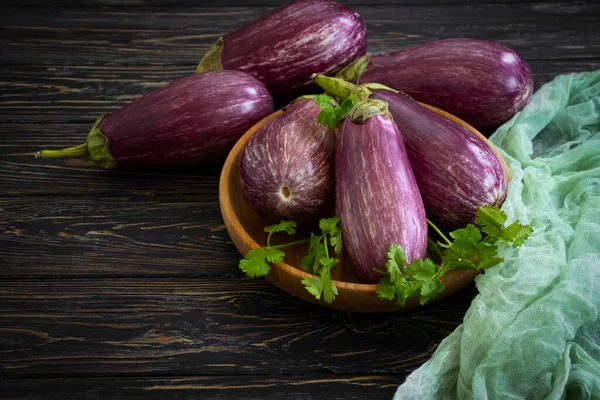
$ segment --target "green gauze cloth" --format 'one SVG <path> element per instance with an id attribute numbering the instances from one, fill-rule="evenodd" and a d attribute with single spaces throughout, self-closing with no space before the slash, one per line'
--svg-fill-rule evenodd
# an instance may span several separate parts
<path id="1" fill-rule="evenodd" d="M 511 222 L 516 219 L 533 227 L 535 232 L 524 245 L 516 249 L 502 249 L 501 254 L 505 262 L 487 271 L 474 280 L 479 291 L 467 312 L 462 325 L 443 341 L 428 362 L 412 373 L 398 389 L 394 399 L 600 399 L 600 70 L 593 72 L 558 76 L 539 90 L 525 108 L 495 132 L 491 140 L 505 158 L 512 174 L 506 201 L 502 207 Z"/>

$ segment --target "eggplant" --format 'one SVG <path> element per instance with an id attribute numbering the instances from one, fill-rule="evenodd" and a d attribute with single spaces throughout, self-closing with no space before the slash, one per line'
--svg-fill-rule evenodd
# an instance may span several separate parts
<path id="1" fill-rule="evenodd" d="M 316 118 L 321 108 L 314 102 L 314 96 L 307 97 L 292 102 L 279 116 L 262 126 L 250 139 L 245 148 L 240 161 L 240 177 L 243 196 L 251 208 L 258 214 L 270 222 L 277 222 L 282 219 L 292 219 L 299 223 L 311 222 L 323 216 L 328 206 L 333 205 L 335 130 L 317 123 Z"/>
<path id="2" fill-rule="evenodd" d="M 272 12 L 239 29 L 220 38 L 203 57 L 197 69 L 198 72 L 222 69 L 235 69 L 243 71 L 261 80 L 275 97 L 286 95 L 308 93 L 312 87 L 311 74 L 317 72 L 333 74 L 356 58 L 365 54 L 367 47 L 367 35 L 366 26 L 358 13 L 332 0 L 297 0 L 276 9 Z"/>
<path id="3" fill-rule="evenodd" d="M 420 190 L 427 214 L 437 224 L 449 230 L 456 229 L 474 221 L 476 210 L 485 205 L 501 206 L 507 195 L 507 179 L 503 166 L 495 152 L 485 140 L 468 129 L 426 108 L 407 95 L 384 89 L 369 89 L 369 83 L 358 87 L 335 78 L 319 76 L 315 80 L 332 94 L 342 97 L 353 96 L 359 98 L 368 97 L 386 102 L 405 143 L 409 159 Z"/>
<path id="4" fill-rule="evenodd" d="M 177 80 L 142 97 L 109 114 L 100 117 L 90 131 L 86 143 L 62 150 L 42 150 L 35 156 L 50 158 L 74 157 L 79 158 L 88 156 L 100 166 L 107 169 L 167 168 L 196 165 L 224 157 L 242 134 L 258 121 L 273 112 L 273 99 L 261 81 L 242 72 L 225 70 L 196 74 Z"/>
<path id="5" fill-rule="evenodd" d="M 387 109 L 387 104 L 379 100 L 367 99 L 356 106 L 342 123 L 337 136 L 335 170 L 336 215 L 340 217 L 345 249 L 352 260 L 356 274 L 363 283 L 377 283 L 382 276 L 373 268 L 385 271 L 386 255 L 389 245 L 396 243 L 404 249 L 407 264 L 418 258 L 425 258 L 427 243 L 427 226 L 424 205 L 407 154 L 403 141 L 397 126 Z"/>
<path id="6" fill-rule="evenodd" d="M 484 140 L 468 129 L 426 108 L 408 96 L 384 90 L 375 90 L 372 97 L 387 102 L 391 113 L 403 136 L 407 151 L 428 215 L 439 225 L 449 230 L 460 228 L 474 221 L 476 210 L 485 205 L 501 206 L 506 198 L 508 182 L 502 165 L 496 154 Z"/>
<path id="7" fill-rule="evenodd" d="M 416 100 L 442 109 L 460 118 L 479 129 L 496 127 L 509 119 L 529 102 L 533 92 L 533 82 L 530 67 L 515 51 L 499 43 L 472 39 L 461 38 L 440 40 L 409 48 L 400 51 L 360 58 L 337 75 L 354 83 L 376 82 L 406 93 Z"/>

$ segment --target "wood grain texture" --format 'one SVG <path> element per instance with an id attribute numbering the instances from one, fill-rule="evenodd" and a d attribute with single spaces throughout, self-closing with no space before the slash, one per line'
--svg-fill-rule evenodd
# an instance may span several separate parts
<path id="1" fill-rule="evenodd" d="M 268 375 L 311 374 L 326 371 L 337 374 L 392 374 L 402 377 L 428 359 L 438 343 L 460 323 L 474 291 L 467 290 L 438 303 L 403 314 L 352 314 L 315 306 L 288 295 L 263 280 L 235 279 L 141 280 L 63 280 L 41 281 L 30 280 L 0 281 L 0 376 L 7 378 L 127 375 L 131 376 L 192 375 Z"/>
<path id="2" fill-rule="evenodd" d="M 2 16 L 3 33 L 0 38 L 4 64 L 89 64 L 106 63 L 116 65 L 147 64 L 170 64 L 189 65 L 190 73 L 202 56 L 219 36 L 237 29 L 267 12 L 271 8 L 257 7 L 219 8 L 215 7 L 189 8 L 99 8 L 92 13 L 82 8 L 24 8 L 6 9 Z M 359 6 L 353 7 L 363 16 L 369 30 L 369 52 L 391 51 L 441 38 L 460 37 L 494 40 L 513 48 L 528 61 L 548 59 L 589 59 L 600 53 L 600 43 L 588 38 L 598 34 L 599 3 L 520 3 L 510 7 L 500 4 L 481 4 L 425 6 Z"/>
<path id="3" fill-rule="evenodd" d="M 0 279 L 55 277 L 75 277 L 162 276 L 166 277 L 185 276 L 232 276 L 238 279 L 244 276 L 236 267 L 240 257 L 227 234 L 220 214 L 217 194 L 204 196 L 152 197 L 145 196 L 96 198 L 31 196 L 27 197 L 0 197 L 0 259 L 2 263 Z"/>
<path id="4" fill-rule="evenodd" d="M 228 376 L 179 377 L 145 378 L 86 378 L 26 379 L 20 380 L 10 379 L 0 380 L 0 390 L 6 398 L 13 400 L 37 398 L 35 394 L 44 393 L 44 399 L 53 400 L 87 399 L 140 400 L 174 398 L 181 399 L 228 400 L 233 398 L 241 400 L 254 400 L 258 399 L 273 400 L 281 399 L 310 400 L 322 398 L 337 400 L 391 399 L 402 377 L 397 375 L 338 375 L 321 373 L 308 375 L 271 377 L 234 375 Z"/>

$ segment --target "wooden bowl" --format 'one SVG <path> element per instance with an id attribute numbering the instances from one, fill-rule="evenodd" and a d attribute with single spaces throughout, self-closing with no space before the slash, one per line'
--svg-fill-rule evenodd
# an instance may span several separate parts
<path id="1" fill-rule="evenodd" d="M 289 293 L 310 302 L 341 310 L 360 312 L 389 312 L 406 310 L 420 306 L 418 297 L 408 299 L 403 307 L 397 306 L 395 301 L 382 300 L 377 297 L 375 284 L 360 284 L 353 271 L 352 262 L 342 255 L 340 263 L 331 270 L 333 283 L 338 288 L 338 294 L 333 303 L 329 304 L 316 298 L 306 291 L 301 281 L 305 278 L 314 276 L 299 269 L 301 257 L 307 253 L 308 245 L 300 245 L 285 249 L 286 261 L 272 265 L 270 273 L 264 278 Z M 256 124 L 240 138 L 227 157 L 220 177 L 219 192 L 220 207 L 225 224 L 234 244 L 241 254 L 246 254 L 249 250 L 266 245 L 266 235 L 262 230 L 269 224 L 252 211 L 242 196 L 239 172 L 239 162 L 245 146 L 252 135 L 263 125 L 281 114 L 281 110 L 268 116 Z M 445 285 L 445 291 L 429 302 L 437 301 L 454 293 L 470 283 L 479 272 L 476 270 L 461 270 L 448 273 L 442 279 Z M 485 140 L 496 153 L 501 161 L 508 179 L 510 175 L 505 162 L 497 151 L 482 134 L 463 121 L 437 108 L 422 104 L 431 110 L 466 127 Z M 308 237 L 307 232 L 299 232 L 294 236 L 289 236 L 284 233 L 273 235 L 272 244 L 284 243 L 292 240 Z M 317 226 L 313 232 L 318 233 Z"/>

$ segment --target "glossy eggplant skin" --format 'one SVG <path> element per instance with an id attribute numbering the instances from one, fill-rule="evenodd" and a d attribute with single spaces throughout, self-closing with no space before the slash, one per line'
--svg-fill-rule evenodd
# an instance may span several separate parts
<path id="1" fill-rule="evenodd" d="M 506 196 L 507 188 L 507 180 L 503 167 L 496 154 L 485 141 L 468 129 L 424 107 L 408 96 L 384 90 L 375 90 L 371 97 L 387 102 L 391 113 L 402 135 L 411 165 L 419 187 L 428 217 L 440 226 L 449 229 L 456 229 L 474 221 L 476 209 L 486 204 L 501 206 Z"/>
<path id="2" fill-rule="evenodd" d="M 314 99 L 300 99 L 288 106 L 283 113 L 260 128 L 250 139 L 245 148 L 240 161 L 240 177 L 243 196 L 251 208 L 269 222 L 278 222 L 282 219 L 293 220 L 299 223 L 311 222 L 323 216 L 327 207 L 333 205 L 335 135 L 336 130 L 317 123 L 316 118 L 321 108 L 315 104 Z"/>
<path id="3" fill-rule="evenodd" d="M 359 14 L 341 4 L 331 0 L 297 0 L 283 6 L 222 38 L 222 52 L 219 57 L 222 69 L 237 69 L 250 74 L 263 82 L 275 97 L 290 94 L 301 94 L 314 87 L 310 78 L 312 73 L 319 72 L 333 74 L 354 59 L 366 53 L 367 45 L 367 35 L 366 26 Z"/>
<path id="4" fill-rule="evenodd" d="M 396 243 L 405 250 L 407 264 L 416 258 L 425 258 L 427 243 L 427 227 L 424 206 L 406 152 L 400 132 L 392 119 L 384 115 L 376 115 L 359 125 L 348 118 L 341 125 L 336 144 L 336 214 L 340 217 L 345 249 L 353 262 L 356 274 L 363 283 L 377 283 L 381 277 L 373 268 L 385 271 L 386 253 L 391 244 Z"/>
<path id="5" fill-rule="evenodd" d="M 101 132 L 108 141 L 108 150 L 119 168 L 166 168 L 196 165 L 224 157 L 242 134 L 258 121 L 273 112 L 273 101 L 271 95 L 260 81 L 242 72 L 225 70 L 196 74 L 177 80 L 142 97 L 103 118 L 99 126 Z"/>
<path id="6" fill-rule="evenodd" d="M 515 52 L 506 46 L 493 42 L 470 39 L 448 39 L 435 41 L 388 54 L 373 55 L 358 81 L 360 83 L 376 82 L 406 93 L 416 100 L 442 109 L 460 118 L 479 129 L 496 127 L 509 119 L 529 102 L 533 91 L 533 83 L 531 71 L 527 63 Z"/>

